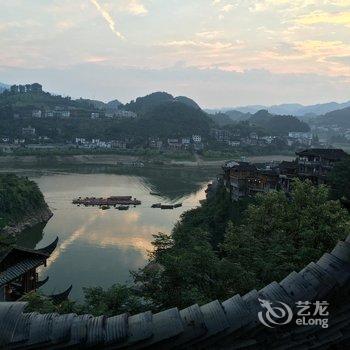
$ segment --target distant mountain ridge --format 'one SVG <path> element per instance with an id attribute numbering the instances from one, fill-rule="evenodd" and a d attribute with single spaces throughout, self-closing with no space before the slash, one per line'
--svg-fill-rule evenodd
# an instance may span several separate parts
<path id="1" fill-rule="evenodd" d="M 214 110 L 207 110 L 210 111 L 223 112 L 227 114 L 234 112 L 240 112 L 246 114 L 248 113 L 253 114 L 261 110 L 268 110 L 270 114 L 283 115 L 293 115 L 299 117 L 313 117 L 323 115 L 330 112 L 350 107 L 350 101 L 342 103 L 332 102 L 305 106 L 305 105 L 295 103 L 275 105 L 269 106 L 259 105 L 255 105 L 241 106 L 229 108 L 225 108 Z"/>
<path id="2" fill-rule="evenodd" d="M 337 126 L 345 129 L 350 128 L 350 107 L 348 107 L 343 109 L 330 112 L 316 119 L 316 123 L 319 125 L 328 126 L 333 125 L 337 125 Z"/>

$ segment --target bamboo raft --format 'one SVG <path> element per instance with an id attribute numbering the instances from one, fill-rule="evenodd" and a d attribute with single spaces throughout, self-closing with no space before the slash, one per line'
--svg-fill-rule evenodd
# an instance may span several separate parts
<path id="1" fill-rule="evenodd" d="M 142 202 L 131 196 L 110 196 L 112 197 L 105 198 L 87 197 L 83 198 L 81 197 L 74 199 L 73 199 L 72 203 L 77 205 L 94 206 L 111 206 L 122 205 L 126 206 L 131 205 L 140 205 L 141 203 Z"/>

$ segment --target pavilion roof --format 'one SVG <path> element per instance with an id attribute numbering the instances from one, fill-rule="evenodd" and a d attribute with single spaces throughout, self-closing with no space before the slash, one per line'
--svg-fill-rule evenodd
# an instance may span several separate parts
<path id="1" fill-rule="evenodd" d="M 3 254 L 0 261 L 0 287 L 1 287 L 11 282 L 30 270 L 44 264 L 56 247 L 57 246 L 58 238 L 54 239 L 56 240 L 46 247 L 37 250 L 19 247 L 15 247 L 7 251 L 6 254 Z"/>

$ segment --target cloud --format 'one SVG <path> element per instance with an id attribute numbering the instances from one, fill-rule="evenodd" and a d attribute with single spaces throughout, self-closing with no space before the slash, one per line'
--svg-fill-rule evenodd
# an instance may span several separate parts
<path id="1" fill-rule="evenodd" d="M 134 15 L 144 15 L 148 13 L 148 11 L 144 5 L 140 2 L 137 0 L 128 0 L 126 8 L 127 12 L 128 12 Z"/>
<path id="2" fill-rule="evenodd" d="M 125 39 L 125 38 L 120 32 L 116 30 L 116 24 L 109 12 L 102 7 L 97 0 L 90 0 L 91 2 L 96 8 L 107 22 L 111 30 L 117 37 L 121 39 Z"/>
<path id="3" fill-rule="evenodd" d="M 322 11 L 314 11 L 314 12 L 301 16 L 296 20 L 297 23 L 305 25 L 324 24 L 346 25 L 350 25 L 350 12 L 330 13 Z"/>
<path id="4" fill-rule="evenodd" d="M 208 42 L 189 40 L 180 40 L 176 41 L 172 41 L 161 43 L 160 42 L 160 46 L 167 47 L 190 47 L 201 48 L 214 49 L 218 50 L 234 48 L 235 47 L 232 43 L 214 42 Z"/>
<path id="5" fill-rule="evenodd" d="M 234 5 L 230 4 L 226 4 L 228 5 L 224 5 L 221 9 L 222 12 L 226 12 L 227 13 L 233 10 L 234 9 Z"/>
<path id="6" fill-rule="evenodd" d="M 219 31 L 215 30 L 216 31 L 207 31 L 195 33 L 197 34 L 195 35 L 201 38 L 210 39 L 218 38 L 217 37 L 223 34 L 223 31 Z"/>

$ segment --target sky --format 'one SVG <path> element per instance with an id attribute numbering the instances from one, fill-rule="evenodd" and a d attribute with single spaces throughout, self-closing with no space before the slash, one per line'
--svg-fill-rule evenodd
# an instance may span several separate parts
<path id="1" fill-rule="evenodd" d="M 20 83 L 41 82 L 46 91 L 66 95 L 104 100 L 119 99 L 122 103 L 155 91 L 166 91 L 176 96 L 183 95 L 193 98 L 203 107 L 211 108 L 238 105 L 292 103 L 312 104 L 333 101 L 350 100 L 350 0 L 44 0 L 0 0 L 0 82 L 11 84 Z"/>

